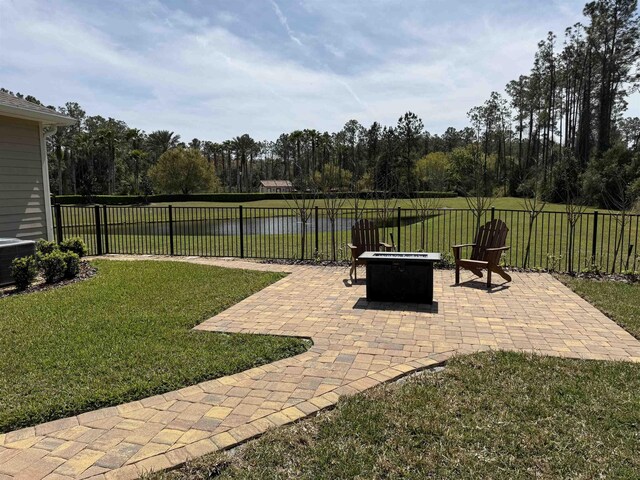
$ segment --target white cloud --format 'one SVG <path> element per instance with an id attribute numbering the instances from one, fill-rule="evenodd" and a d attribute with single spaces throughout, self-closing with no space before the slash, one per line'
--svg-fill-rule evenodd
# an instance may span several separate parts
<path id="1" fill-rule="evenodd" d="M 290 27 L 288 21 L 286 17 L 281 10 L 279 6 L 274 0 L 270 0 L 270 1 L 277 16 L 279 21 L 286 31 L 291 40 L 300 46 L 303 46 L 303 44 L 299 38 L 295 36 L 294 32 Z"/>
<path id="2" fill-rule="evenodd" d="M 287 33 L 283 43 L 278 43 L 269 10 L 262 18 L 246 16 L 245 12 L 212 7 L 205 16 L 193 11 L 171 9 L 157 0 L 117 4 L 119 12 L 70 0 L 44 3 L 33 0 L 0 0 L 0 86 L 36 96 L 46 103 L 60 105 L 67 101 L 77 101 L 92 115 L 112 116 L 144 130 L 170 129 L 189 139 L 195 137 L 220 141 L 246 132 L 257 138 L 275 139 L 282 132 L 303 128 L 336 131 L 351 117 L 368 126 L 374 120 L 393 125 L 401 114 L 410 109 L 422 117 L 428 130 L 441 133 L 449 125 L 465 127 L 467 110 L 530 68 L 537 41 L 551 28 L 559 32 L 574 21 L 566 11 L 553 21 L 524 16 L 524 20 L 491 16 L 428 22 L 424 17 L 395 14 L 385 1 L 357 4 L 321 2 L 283 10 L 278 3 L 271 3 L 278 20 L 277 33 Z"/>

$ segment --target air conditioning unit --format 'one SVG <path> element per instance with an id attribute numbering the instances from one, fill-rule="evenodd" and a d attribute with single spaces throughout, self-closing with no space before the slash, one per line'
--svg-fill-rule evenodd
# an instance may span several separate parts
<path id="1" fill-rule="evenodd" d="M 16 258 L 27 256 L 35 254 L 35 242 L 30 240 L 22 240 L 14 238 L 0 238 L 0 286 L 1 286 L 13 283 L 13 280 L 10 274 L 10 268 L 12 261 Z"/>

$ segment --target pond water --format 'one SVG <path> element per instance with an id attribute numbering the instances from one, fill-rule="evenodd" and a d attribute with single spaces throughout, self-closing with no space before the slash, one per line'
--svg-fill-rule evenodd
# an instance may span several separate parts
<path id="1" fill-rule="evenodd" d="M 243 235 L 295 234 L 302 233 L 303 223 L 299 218 L 288 216 L 275 216 L 277 217 L 243 218 Z M 174 222 L 174 234 L 191 235 L 240 235 L 240 219 L 228 219 L 226 220 L 207 220 Z M 344 217 L 335 219 L 335 230 L 349 230 L 354 222 L 353 218 Z M 325 217 L 318 217 L 318 232 L 327 232 L 331 230 L 331 221 Z M 315 232 L 315 221 L 312 217 L 306 224 L 307 232 Z M 165 224 L 165 229 L 162 233 L 168 233 L 168 224 Z"/>
<path id="2" fill-rule="evenodd" d="M 173 231 L 175 235 L 184 235 L 197 236 L 204 235 L 231 236 L 240 234 L 240 219 L 201 219 L 197 220 L 173 220 Z M 299 218 L 290 216 L 274 216 L 276 217 L 243 218 L 243 235 L 297 234 L 302 232 L 303 225 Z M 119 223 L 108 225 L 108 234 L 113 235 L 169 235 L 170 228 L 167 220 L 157 222 Z M 354 223 L 354 219 L 350 217 L 343 217 L 335 219 L 335 230 L 349 230 Z M 82 226 L 64 226 L 79 234 L 89 234 L 95 231 L 94 225 L 84 225 Z M 318 217 L 318 232 L 326 232 L 331 230 L 331 221 L 325 217 Z M 307 232 L 315 232 L 315 221 L 312 217 L 307 224 Z"/>
<path id="3" fill-rule="evenodd" d="M 173 220 L 173 235 L 201 236 L 202 235 L 231 236 L 240 234 L 240 219 L 228 219 Z M 243 218 L 243 235 L 251 235 L 301 234 L 303 227 L 301 220 L 297 217 L 290 216 L 258 217 Z M 156 222 L 120 223 L 109 223 L 108 228 L 109 235 L 169 235 L 169 224 L 166 220 Z M 349 231 L 355 222 L 355 217 L 346 216 L 335 219 L 335 231 Z M 65 226 L 66 229 L 72 229 L 75 234 L 89 234 L 95 232 L 93 224 L 83 226 Z M 329 218 L 320 216 L 318 220 L 318 232 L 329 232 L 331 228 L 331 222 Z M 312 233 L 316 231 L 316 222 L 312 216 L 307 223 L 307 233 Z M 402 226 L 417 220 L 410 218 L 402 218 Z M 392 221 L 395 227 L 395 219 Z"/>

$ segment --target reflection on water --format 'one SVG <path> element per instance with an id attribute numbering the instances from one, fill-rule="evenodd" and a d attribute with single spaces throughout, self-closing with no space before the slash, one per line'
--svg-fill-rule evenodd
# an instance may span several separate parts
<path id="1" fill-rule="evenodd" d="M 193 220 L 173 221 L 173 229 L 174 235 L 216 235 L 220 236 L 240 234 L 240 219 L 201 219 Z M 274 217 L 250 218 L 243 219 L 243 235 L 297 234 L 302 232 L 303 225 L 299 218 L 290 216 L 278 216 Z M 117 235 L 121 234 L 128 235 L 134 234 L 141 235 L 149 234 L 156 235 L 169 235 L 169 222 L 129 223 L 109 224 L 108 229 L 109 234 Z M 354 223 L 354 219 L 350 217 L 343 217 L 335 219 L 335 230 L 349 230 Z M 331 231 L 331 221 L 326 217 L 318 217 L 318 232 Z M 78 234 L 94 232 L 94 227 L 90 225 L 72 227 Z M 316 226 L 315 221 L 312 217 L 307 223 L 307 232 L 315 232 Z"/>
<path id="2" fill-rule="evenodd" d="M 173 220 L 173 232 L 176 236 L 180 235 L 195 236 L 205 235 L 228 236 L 240 234 L 240 219 L 228 219 Z M 263 235 L 298 234 L 302 232 L 303 224 L 298 217 L 289 216 L 243 218 L 243 235 Z M 108 235 L 169 235 L 170 228 L 168 221 L 160 221 L 156 222 L 120 223 L 109 223 L 108 228 Z M 355 221 L 354 217 L 344 216 L 335 219 L 335 231 L 350 230 Z M 95 232 L 94 225 L 74 226 L 64 225 L 73 230 L 74 234 L 89 234 Z M 331 222 L 329 218 L 319 216 L 317 222 L 318 232 L 329 232 L 331 228 Z M 308 234 L 316 231 L 316 220 L 312 218 L 306 224 Z M 401 223 L 404 225 L 415 222 L 416 218 L 403 218 Z"/>

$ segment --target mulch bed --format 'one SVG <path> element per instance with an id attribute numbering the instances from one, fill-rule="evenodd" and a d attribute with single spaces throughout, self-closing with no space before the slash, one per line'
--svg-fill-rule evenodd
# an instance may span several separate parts
<path id="1" fill-rule="evenodd" d="M 11 285 L 0 287 L 0 299 L 8 296 L 48 290 L 79 282 L 95 276 L 97 269 L 87 261 L 81 261 L 79 275 L 72 279 L 65 279 L 54 284 L 49 284 L 45 283 L 44 278 L 40 275 L 36 278 L 35 282 L 26 289 L 22 291 L 17 291 L 13 285 Z"/>
<path id="2" fill-rule="evenodd" d="M 605 273 L 599 273 L 581 272 L 583 273 L 565 274 L 574 278 L 591 280 L 596 281 L 610 282 L 633 283 L 640 283 L 640 273 L 634 274 L 627 274 L 615 273 L 611 274 Z"/>
<path id="3" fill-rule="evenodd" d="M 260 263 L 269 264 L 280 265 L 284 265 L 321 266 L 346 267 L 351 265 L 351 261 L 341 260 L 336 261 L 328 260 L 321 261 L 309 260 L 278 259 L 265 259 L 260 261 Z"/>

